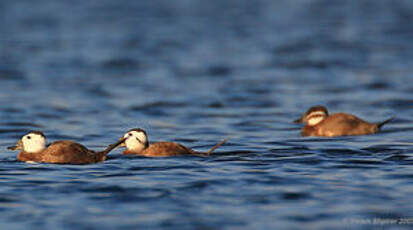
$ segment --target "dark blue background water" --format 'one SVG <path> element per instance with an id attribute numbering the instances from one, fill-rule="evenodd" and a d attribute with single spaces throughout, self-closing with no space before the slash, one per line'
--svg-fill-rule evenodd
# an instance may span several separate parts
<path id="1" fill-rule="evenodd" d="M 413 124 L 413 2 L 409 0 L 386 1 L 364 0 L 345 1 L 319 0 L 278 1 L 266 0 L 191 1 L 187 0 L 123 1 L 57 1 L 49 0 L 25 1 L 3 0 L 0 4 L 0 142 L 0 229 L 231 229 L 408 229 L 413 227 L 413 219 L 407 224 L 385 224 L 359 223 L 376 219 L 399 220 L 413 217 Z M 43 130 L 50 141 L 69 139 L 78 141 L 93 149 L 100 149 L 119 138 L 127 130 L 135 127 L 146 128 L 151 141 L 177 141 L 198 150 L 207 150 L 223 137 L 231 137 L 230 141 L 209 158 L 191 157 L 158 158 L 122 157 L 121 150 L 114 150 L 106 162 L 93 165 L 80 166 L 20 163 L 15 160 L 16 153 L 5 150 L 29 129 Z M 396 120 L 384 128 L 384 132 L 376 135 L 325 139 L 299 137 L 300 126 L 290 122 L 314 104 L 324 104 L 333 112 L 344 111 L 351 112 L 370 121 L 380 121 L 396 115 Z"/>

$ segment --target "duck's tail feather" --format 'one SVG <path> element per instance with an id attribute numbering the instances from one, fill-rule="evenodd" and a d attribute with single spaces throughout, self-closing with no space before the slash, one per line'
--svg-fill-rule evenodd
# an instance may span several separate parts
<path id="1" fill-rule="evenodd" d="M 217 144 L 209 150 L 206 154 L 208 155 L 213 154 L 211 153 L 225 143 L 228 139 L 229 138 L 226 138 L 224 139 Z"/>
<path id="2" fill-rule="evenodd" d="M 125 141 L 125 138 L 121 138 L 121 139 L 116 142 L 116 143 L 108 145 L 108 147 L 104 150 L 100 152 L 99 153 L 103 155 L 106 155 L 111 151 L 117 147 Z"/>
<path id="3" fill-rule="evenodd" d="M 379 129 L 384 125 L 390 122 L 396 118 L 394 117 L 392 117 L 382 122 L 378 123 L 377 122 L 377 126 Z"/>

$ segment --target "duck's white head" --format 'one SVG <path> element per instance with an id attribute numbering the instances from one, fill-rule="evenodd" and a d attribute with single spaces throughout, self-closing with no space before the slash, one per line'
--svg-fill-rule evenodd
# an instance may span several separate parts
<path id="1" fill-rule="evenodd" d="M 13 150 L 22 150 L 29 153 L 37 153 L 43 151 L 46 147 L 46 138 L 44 134 L 42 132 L 38 131 L 31 131 L 23 136 L 17 143 L 15 146 L 9 147 L 8 148 L 8 149 Z"/>
<path id="2" fill-rule="evenodd" d="M 328 115 L 328 113 L 327 109 L 323 106 L 314 106 L 309 109 L 308 109 L 306 113 L 303 114 L 301 118 L 294 121 L 296 123 L 305 123 L 309 126 L 314 126 L 318 124 L 325 119 Z"/>
<path id="3" fill-rule="evenodd" d="M 143 129 L 137 128 L 129 130 L 125 133 L 123 137 L 125 140 L 123 144 L 120 146 L 126 147 L 127 150 L 137 151 L 137 152 L 141 151 L 149 146 L 148 138 L 146 133 Z"/>

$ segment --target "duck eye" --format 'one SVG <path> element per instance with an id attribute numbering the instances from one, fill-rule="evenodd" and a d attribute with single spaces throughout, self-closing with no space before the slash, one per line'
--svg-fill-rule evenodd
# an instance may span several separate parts
<path id="1" fill-rule="evenodd" d="M 27 139 L 31 139 L 31 136 L 27 136 Z"/>
<path id="2" fill-rule="evenodd" d="M 130 134 L 129 132 L 129 136 L 132 136 L 131 132 Z"/>

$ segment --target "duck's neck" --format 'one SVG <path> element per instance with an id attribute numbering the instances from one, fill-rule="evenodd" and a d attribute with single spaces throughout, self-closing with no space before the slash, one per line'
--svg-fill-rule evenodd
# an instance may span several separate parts
<path id="1" fill-rule="evenodd" d="M 18 154 L 17 159 L 20 161 L 25 161 L 23 162 L 29 161 L 40 162 L 41 160 L 41 155 L 38 153 L 32 153 L 23 151 Z"/>

